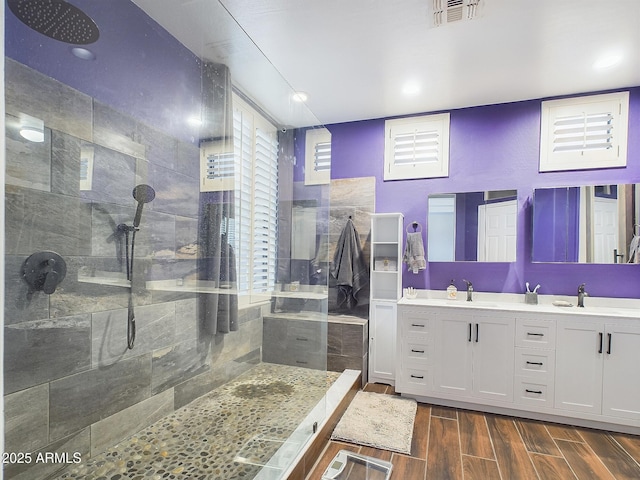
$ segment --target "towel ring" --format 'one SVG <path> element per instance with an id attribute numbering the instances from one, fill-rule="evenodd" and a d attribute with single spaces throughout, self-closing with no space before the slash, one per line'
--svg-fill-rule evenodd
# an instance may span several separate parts
<path id="1" fill-rule="evenodd" d="M 406 233 L 412 233 L 408 231 L 410 227 L 412 227 L 414 232 L 419 233 L 417 232 L 422 232 L 422 226 L 419 222 L 415 221 L 406 227 Z"/>

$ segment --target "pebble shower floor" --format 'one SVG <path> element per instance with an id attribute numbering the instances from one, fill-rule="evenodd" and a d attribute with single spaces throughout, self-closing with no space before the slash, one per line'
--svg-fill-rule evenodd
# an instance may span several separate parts
<path id="1" fill-rule="evenodd" d="M 258 365 L 234 380 L 199 398 L 104 452 L 79 464 L 68 467 L 56 479 L 113 480 L 133 479 L 138 480 L 190 479 L 215 480 L 252 479 L 316 404 L 340 374 L 287 366 L 263 363 Z"/>

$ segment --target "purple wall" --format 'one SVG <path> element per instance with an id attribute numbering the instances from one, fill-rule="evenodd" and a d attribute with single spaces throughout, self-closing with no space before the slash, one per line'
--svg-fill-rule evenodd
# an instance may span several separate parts
<path id="1" fill-rule="evenodd" d="M 462 289 L 462 277 L 471 280 L 476 291 L 509 292 L 523 292 L 525 282 L 542 285 L 539 293 L 574 295 L 580 283 L 585 282 L 591 296 L 627 297 L 640 298 L 640 265 L 547 264 L 531 262 L 532 240 L 531 226 L 532 218 L 531 199 L 535 188 L 559 186 L 577 186 L 583 184 L 640 183 L 640 87 L 630 88 L 629 140 L 627 168 L 538 173 L 541 99 L 507 104 L 475 107 L 451 111 L 450 138 L 450 173 L 448 178 L 395 181 L 383 182 L 384 119 L 379 119 L 326 126 L 332 132 L 332 179 L 376 176 L 376 212 L 403 212 L 406 224 L 413 221 L 426 222 L 427 195 L 434 193 L 446 193 L 509 189 L 517 189 L 519 203 L 517 261 L 513 263 L 494 263 L 455 262 L 429 263 L 427 269 L 415 275 L 404 271 L 403 285 L 419 288 L 445 289 L 452 277 Z M 302 162 L 298 161 L 296 178 L 301 179 Z"/>

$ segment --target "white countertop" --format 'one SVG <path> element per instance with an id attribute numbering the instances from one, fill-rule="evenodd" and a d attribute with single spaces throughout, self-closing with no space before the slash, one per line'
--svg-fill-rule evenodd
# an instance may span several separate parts
<path id="1" fill-rule="evenodd" d="M 398 305 L 406 305 L 488 310 L 493 310 L 538 313 L 569 314 L 603 317 L 604 316 L 611 317 L 640 318 L 640 299 L 589 297 L 584 298 L 585 308 L 577 308 L 577 295 L 574 297 L 554 295 L 538 295 L 538 305 L 525 304 L 524 294 L 513 294 L 474 292 L 472 302 L 466 302 L 466 291 L 458 291 L 457 299 L 453 300 L 446 299 L 446 291 L 426 290 L 415 290 L 417 298 L 407 298 L 406 294 L 398 301 Z M 571 307 L 558 306 L 552 305 L 556 300 L 571 303 Z"/>

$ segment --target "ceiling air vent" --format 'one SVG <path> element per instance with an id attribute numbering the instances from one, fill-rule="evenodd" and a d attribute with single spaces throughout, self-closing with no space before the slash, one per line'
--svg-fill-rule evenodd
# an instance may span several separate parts
<path id="1" fill-rule="evenodd" d="M 435 27 L 452 23 L 466 21 L 476 18 L 478 16 L 481 0 L 431 0 L 433 26 Z"/>

